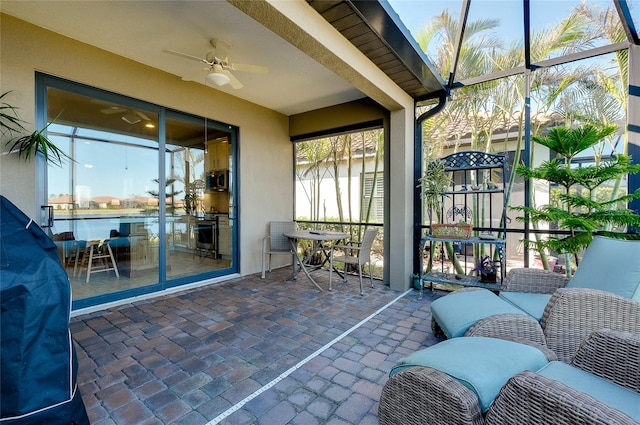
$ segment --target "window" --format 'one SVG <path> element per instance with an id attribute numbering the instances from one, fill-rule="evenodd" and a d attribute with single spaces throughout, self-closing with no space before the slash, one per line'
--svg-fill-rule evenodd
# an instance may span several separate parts
<path id="1" fill-rule="evenodd" d="M 384 206 L 384 136 L 383 129 L 357 131 L 320 139 L 296 142 L 294 151 L 296 159 L 296 171 L 295 215 L 297 220 L 351 222 L 383 222 Z"/>
<path id="2" fill-rule="evenodd" d="M 361 221 L 368 222 L 384 223 L 384 176 L 380 174 L 367 173 L 363 176 L 364 180 L 362 198 L 362 211 L 363 215 Z"/>

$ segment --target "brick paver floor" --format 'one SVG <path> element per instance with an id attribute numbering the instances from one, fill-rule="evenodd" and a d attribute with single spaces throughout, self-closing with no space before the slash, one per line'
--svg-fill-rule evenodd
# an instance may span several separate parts
<path id="1" fill-rule="evenodd" d="M 255 275 L 79 316 L 72 319 L 71 330 L 78 349 L 80 390 L 93 425 L 126 424 L 178 424 L 183 425 L 242 424 L 377 424 L 378 400 L 391 367 L 400 357 L 437 342 L 431 332 L 429 304 L 440 292 L 418 301 L 416 290 L 405 294 L 391 290 L 378 281 L 360 297 L 356 278 L 350 277 L 350 285 L 338 284 L 333 291 L 318 292 L 303 275 L 295 282 L 284 282 L 290 267 L 272 272 L 265 281 Z M 313 274 L 323 288 L 327 287 L 327 273 L 320 271 Z"/>

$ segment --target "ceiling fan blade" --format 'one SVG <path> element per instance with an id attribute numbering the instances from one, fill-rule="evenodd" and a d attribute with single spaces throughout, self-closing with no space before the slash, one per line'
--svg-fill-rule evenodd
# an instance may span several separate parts
<path id="1" fill-rule="evenodd" d="M 232 70 L 246 72 L 258 73 L 263 74 L 268 73 L 268 68 L 265 66 L 245 64 L 243 64 L 233 63 L 229 65 Z"/>
<path id="2" fill-rule="evenodd" d="M 230 44 L 223 40 L 214 38 L 215 39 L 210 40 L 210 44 L 214 47 L 215 51 L 215 55 L 221 62 L 227 59 L 231 46 Z"/>
<path id="3" fill-rule="evenodd" d="M 210 72 L 210 68 L 202 68 L 182 77 L 183 82 L 184 81 L 194 81 L 201 82 L 205 80 L 206 75 Z"/>
<path id="4" fill-rule="evenodd" d="M 171 50 L 165 50 L 167 49 L 161 51 L 164 53 L 169 54 L 189 59 L 196 60 L 200 62 L 205 63 L 209 65 L 212 65 L 206 59 L 191 55 Z"/>
<path id="5" fill-rule="evenodd" d="M 123 112 L 127 111 L 127 109 L 122 107 L 116 106 L 114 106 L 116 105 L 101 109 L 101 112 L 104 114 L 109 115 Z"/>
<path id="6" fill-rule="evenodd" d="M 233 89 L 239 89 L 243 87 L 243 84 L 232 74 L 228 71 L 224 71 L 222 72 L 230 78 L 230 81 L 229 83 Z"/>
<path id="7" fill-rule="evenodd" d="M 142 112 L 138 110 L 134 110 L 134 113 L 142 119 L 146 121 L 151 121 L 151 120 L 147 115 Z"/>

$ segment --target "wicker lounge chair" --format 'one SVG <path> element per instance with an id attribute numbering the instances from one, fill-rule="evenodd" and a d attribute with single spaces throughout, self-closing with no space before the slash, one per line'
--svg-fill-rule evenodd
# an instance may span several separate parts
<path id="1" fill-rule="evenodd" d="M 547 369 L 559 366 L 570 371 L 567 375 L 563 375 L 559 378 L 544 376 L 541 371 L 536 372 L 526 371 L 515 376 L 503 387 L 486 416 L 486 425 L 518 424 L 523 425 L 546 424 L 598 424 L 637 425 L 640 420 L 640 335 L 607 330 L 593 333 L 585 340 L 571 362 L 571 366 L 565 364 L 555 365 L 552 361 Z M 576 389 L 568 377 L 573 374 L 586 380 L 587 388 Z"/>
<path id="2" fill-rule="evenodd" d="M 479 396 L 465 380 L 458 379 L 436 368 L 420 366 L 409 367 L 391 376 L 383 388 L 379 409 L 379 420 L 382 425 L 425 425 L 429 424 L 466 425 L 500 425 L 507 424 L 530 425 L 538 424 L 553 425 L 586 424 L 637 425 L 640 415 L 640 335 L 608 330 L 602 330 L 593 333 L 584 341 L 570 365 L 554 360 L 553 352 L 537 346 L 551 361 L 535 371 L 525 370 L 508 379 L 488 408 L 483 409 Z M 581 387 L 581 383 L 574 385 L 571 378 L 572 373 L 588 384 L 586 389 Z M 496 367 L 496 362 L 486 365 L 501 373 L 501 367 Z M 471 361 L 468 366 L 472 369 L 478 365 Z M 402 361 L 394 368 L 407 366 Z M 499 351 L 495 356 L 506 355 Z M 476 339 L 464 337 L 455 339 Z"/>
<path id="3" fill-rule="evenodd" d="M 586 336 L 599 329 L 606 328 L 630 332 L 640 333 L 640 241 L 628 241 L 597 237 L 588 249 L 578 270 L 571 282 L 560 274 L 534 269 L 513 269 L 507 275 L 499 297 L 482 288 L 474 293 L 468 289 L 455 292 L 432 303 L 432 327 L 436 335 L 448 337 L 467 336 L 515 336 L 529 339 L 553 350 L 561 361 L 568 362 Z M 467 322 L 462 326 L 455 322 L 465 315 Z"/>

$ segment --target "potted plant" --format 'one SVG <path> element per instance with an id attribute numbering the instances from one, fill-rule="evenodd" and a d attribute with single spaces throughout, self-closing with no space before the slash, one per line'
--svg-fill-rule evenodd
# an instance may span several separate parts
<path id="1" fill-rule="evenodd" d="M 473 229 L 472 225 L 464 221 L 459 222 L 454 224 L 432 224 L 432 232 L 433 236 L 440 238 L 451 239 L 470 239 L 472 235 Z"/>
<path id="2" fill-rule="evenodd" d="M 38 152 L 42 153 L 45 160 L 48 163 L 61 166 L 64 161 L 71 158 L 61 150 L 43 134 L 51 123 L 42 129 L 24 135 L 27 131 L 24 125 L 26 122 L 20 118 L 17 112 L 17 108 L 5 102 L 4 98 L 12 91 L 8 91 L 0 95 L 0 131 L 1 135 L 8 134 L 10 138 L 5 143 L 6 146 L 10 145 L 9 152 L 17 152 L 19 157 L 27 161 L 36 156 Z"/>
<path id="3" fill-rule="evenodd" d="M 491 283 L 495 283 L 497 280 L 497 276 L 501 262 L 493 260 L 490 256 L 485 256 L 477 260 L 476 267 L 471 271 L 479 273 L 481 282 Z"/>
<path id="4" fill-rule="evenodd" d="M 527 216 L 516 218 L 521 221 L 557 223 L 558 229 L 570 230 L 568 235 L 533 241 L 537 252 L 542 252 L 546 249 L 561 254 L 573 254 L 578 265 L 578 253 L 587 247 L 596 233 L 612 237 L 628 239 L 638 236 L 624 233 L 627 228 L 640 228 L 640 216 L 622 205 L 626 205 L 630 201 L 640 197 L 640 189 L 630 194 L 618 195 L 614 189 L 608 199 L 597 199 L 596 190 L 607 181 L 619 179 L 622 175 L 640 172 L 640 164 L 633 164 L 629 156 L 621 154 L 614 155 L 610 159 L 597 161 L 593 164 L 580 167 L 572 167 L 571 161 L 579 153 L 594 146 L 617 130 L 616 125 L 596 125 L 588 124 L 577 128 L 557 127 L 551 128 L 545 136 L 533 136 L 532 141 L 545 146 L 557 153 L 556 157 L 535 168 L 527 167 L 523 165 L 516 167 L 516 172 L 525 179 L 538 179 L 557 184 L 563 190 L 558 196 L 558 202 L 543 206 L 513 207 L 513 209 L 525 212 Z"/>
<path id="5" fill-rule="evenodd" d="M 433 223 L 433 213 L 435 212 L 437 221 L 441 222 L 443 198 L 446 197 L 445 192 L 451 187 L 451 174 L 445 171 L 445 167 L 443 162 L 439 160 L 435 160 L 430 162 L 427 166 L 423 176 L 420 180 L 421 196 L 428 214 L 430 223 Z"/>
<path id="6" fill-rule="evenodd" d="M 453 225 L 446 225 L 442 224 L 442 206 L 445 198 L 447 198 L 446 192 L 452 187 L 452 176 L 450 172 L 446 171 L 444 162 L 438 159 L 429 162 L 422 177 L 419 181 L 421 190 L 421 196 L 429 218 L 430 226 L 429 231 L 430 235 L 434 236 L 434 230 L 439 227 L 448 227 Z M 446 242 L 443 247 L 447 252 L 457 273 L 464 274 L 464 270 L 457 257 L 454 252 L 454 248 L 452 242 Z M 457 237 L 453 237 L 450 239 L 457 239 Z"/>

